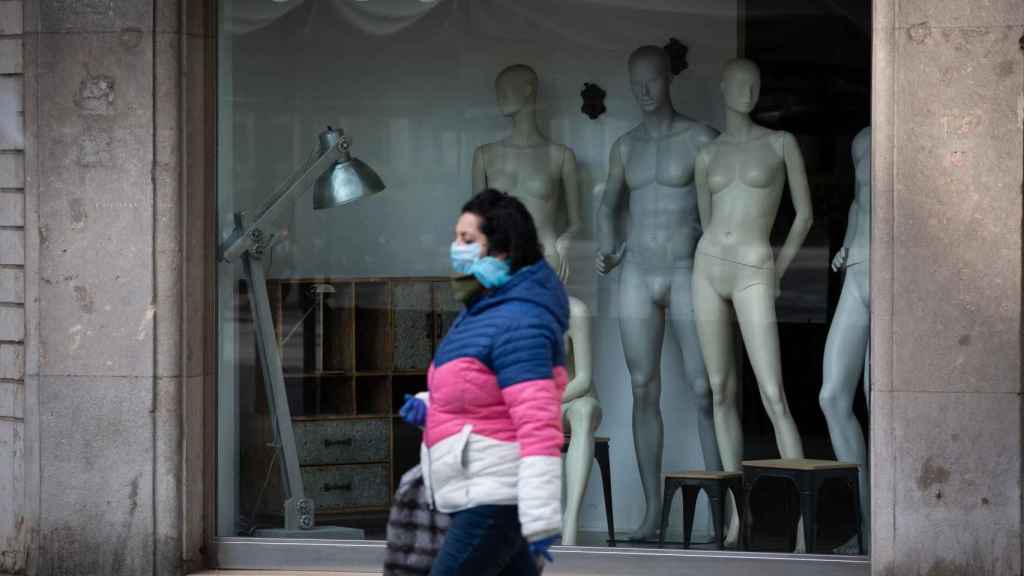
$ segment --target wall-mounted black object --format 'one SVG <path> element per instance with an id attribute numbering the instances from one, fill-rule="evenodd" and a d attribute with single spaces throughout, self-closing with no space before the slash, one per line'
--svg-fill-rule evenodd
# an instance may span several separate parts
<path id="1" fill-rule="evenodd" d="M 675 38 L 670 38 L 670 41 L 663 47 L 665 51 L 669 56 L 670 60 L 670 70 L 675 77 L 688 68 L 687 53 L 688 55 L 688 47 Z"/>
<path id="2" fill-rule="evenodd" d="M 588 116 L 592 120 L 596 119 L 607 111 L 604 101 L 606 96 L 606 91 L 596 84 L 590 83 L 585 83 L 581 95 L 583 102 L 581 108 L 581 112 Z"/>

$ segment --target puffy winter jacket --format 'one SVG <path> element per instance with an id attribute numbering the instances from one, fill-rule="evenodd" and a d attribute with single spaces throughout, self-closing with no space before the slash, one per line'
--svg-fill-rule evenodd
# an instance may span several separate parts
<path id="1" fill-rule="evenodd" d="M 470 303 L 453 324 L 438 349 L 428 375 L 428 394 L 420 395 L 429 405 L 421 457 L 425 482 L 439 511 L 451 513 L 481 505 L 517 504 L 524 537 L 531 542 L 559 533 L 561 522 L 561 446 L 564 440 L 561 424 L 561 398 L 567 382 L 563 336 L 568 324 L 568 302 L 564 287 L 548 264 L 543 261 L 519 270 L 506 285 L 487 292 Z"/>

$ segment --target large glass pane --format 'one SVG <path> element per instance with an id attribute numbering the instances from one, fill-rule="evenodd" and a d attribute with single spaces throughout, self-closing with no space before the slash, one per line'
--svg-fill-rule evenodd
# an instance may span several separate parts
<path id="1" fill-rule="evenodd" d="M 518 196 L 533 215 L 548 262 L 558 271 L 572 300 L 566 345 L 571 382 L 563 402 L 565 449 L 562 544 L 682 547 L 684 507 L 693 522 L 692 547 L 741 547 L 732 502 L 725 498 L 717 537 L 710 492 L 748 488 L 752 550 L 856 553 L 856 509 L 866 506 L 851 482 L 866 483 L 866 410 L 860 381 L 867 350 L 869 190 L 869 1 L 722 0 L 367 0 L 287 1 L 219 0 L 218 210 L 223 249 L 247 239 L 219 265 L 218 536 L 383 539 L 392 497 L 402 475 L 420 461 L 421 432 L 397 416 L 406 396 L 427 390 L 431 360 L 460 310 L 449 282 L 448 248 L 462 203 L 485 185 Z M 379 173 L 387 189 L 333 209 L 316 209 L 313 190 L 295 190 L 255 237 L 245 235 L 272 196 L 323 154 L 317 137 L 329 127 L 345 131 L 353 154 Z M 811 531 L 798 533 L 798 516 L 811 514 L 792 480 L 822 481 Z M 313 507 L 293 501 L 300 491 Z"/>

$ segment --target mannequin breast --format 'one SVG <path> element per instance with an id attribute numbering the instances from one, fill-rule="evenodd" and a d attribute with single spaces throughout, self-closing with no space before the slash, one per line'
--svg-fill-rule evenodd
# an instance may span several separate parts
<path id="1" fill-rule="evenodd" d="M 782 157 L 780 133 L 769 133 L 741 143 L 724 142 L 720 139 L 711 145 L 707 184 L 711 194 L 711 220 L 705 231 L 698 249 L 716 257 L 752 266 L 767 267 L 773 265 L 773 254 L 769 238 L 781 198 L 785 177 L 785 164 Z"/>
<path id="2" fill-rule="evenodd" d="M 563 155 L 563 147 L 551 143 L 527 148 L 509 146 L 499 142 L 488 145 L 485 150 L 485 173 L 487 186 L 512 195 L 522 201 L 534 219 L 542 243 L 553 246 L 555 235 L 555 214 L 558 207 L 558 195 L 562 189 L 561 176 L 561 163 Z"/>

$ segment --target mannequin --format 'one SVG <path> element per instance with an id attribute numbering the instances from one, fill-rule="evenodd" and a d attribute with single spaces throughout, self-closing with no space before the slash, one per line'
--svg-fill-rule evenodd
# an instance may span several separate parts
<path id="1" fill-rule="evenodd" d="M 812 203 L 801 153 L 794 137 L 787 132 L 775 132 L 754 124 L 749 115 L 759 99 L 760 71 L 752 61 L 740 59 L 729 62 L 724 69 L 721 87 L 726 105 L 726 131 L 700 152 L 695 166 L 700 218 L 704 233 L 697 248 L 693 278 L 693 289 L 697 326 L 714 400 L 714 419 L 720 453 L 725 470 L 739 472 L 743 455 L 743 439 L 737 407 L 737 380 L 732 321 L 734 312 L 763 402 L 771 421 L 782 458 L 803 458 L 802 442 L 784 394 L 774 300 L 779 294 L 779 281 L 795 257 L 812 225 Z M 796 215 L 783 246 L 775 259 L 769 237 L 787 178 Z M 726 541 L 733 544 L 737 540 L 739 525 L 734 509 Z M 803 548 L 802 530 L 798 530 L 798 551 Z"/>
<path id="2" fill-rule="evenodd" d="M 550 142 L 537 126 L 536 107 L 538 75 L 526 65 L 513 65 L 501 71 L 496 80 L 497 103 L 501 113 L 513 119 L 513 132 L 508 138 L 479 147 L 474 154 L 473 173 L 473 189 L 496 188 L 519 198 L 533 217 L 548 263 L 557 271 L 563 283 L 568 279 L 568 253 L 573 237 L 580 227 L 580 202 L 574 153 L 568 147 Z M 565 461 L 566 506 L 563 518 L 562 545 L 575 545 L 577 540 L 579 512 L 594 458 L 594 434 L 603 415 L 592 384 L 589 311 L 582 300 L 569 296 L 570 322 L 566 337 L 570 378 L 563 399 L 563 425 L 572 434 Z M 564 195 L 568 216 L 568 228 L 560 237 L 555 231 L 560 197 Z"/>
<path id="3" fill-rule="evenodd" d="M 508 67 L 500 72 L 495 82 L 498 108 L 502 114 L 513 119 L 512 134 L 505 139 L 478 147 L 473 157 L 473 191 L 491 187 L 515 196 L 522 201 L 533 217 L 547 260 L 563 278 L 567 273 L 564 267 L 571 242 L 581 225 L 580 197 L 577 184 L 576 159 L 572 150 L 566 146 L 550 142 L 537 126 L 536 105 L 538 78 L 536 72 L 527 66 L 519 64 Z M 568 216 L 568 227 L 562 235 L 556 235 L 556 220 L 560 197 L 563 192 Z"/>
<path id="4" fill-rule="evenodd" d="M 572 546 L 577 544 L 580 509 L 594 459 L 594 434 L 602 419 L 602 412 L 592 380 L 591 335 L 589 323 L 589 311 L 582 300 L 569 296 L 570 314 L 569 329 L 566 336 L 567 366 L 569 370 L 569 381 L 563 396 L 562 412 L 564 429 L 571 434 L 569 445 L 565 459 L 565 473 L 566 505 L 563 515 L 562 545 Z"/>
<path id="5" fill-rule="evenodd" d="M 832 261 L 833 271 L 845 270 L 842 292 L 826 341 L 823 371 L 823 385 L 818 399 L 825 415 L 836 458 L 841 461 L 857 463 L 860 471 L 860 501 L 865 542 L 870 542 L 869 485 L 867 474 L 867 457 L 863 432 L 859 422 L 853 412 L 853 403 L 862 372 L 864 376 L 864 395 L 869 399 L 869 302 L 868 269 L 870 234 L 871 192 L 870 181 L 870 126 L 860 131 L 853 140 L 851 150 L 855 173 L 855 196 L 850 208 L 844 243 Z M 856 550 L 854 539 L 849 546 L 843 546 L 841 551 Z"/>
<path id="6" fill-rule="evenodd" d="M 619 284 L 620 332 L 633 392 L 632 424 L 634 444 L 645 501 L 644 518 L 630 539 L 640 541 L 656 540 L 660 524 L 663 424 L 660 406 L 660 356 L 667 315 L 683 356 L 685 381 L 695 393 L 699 437 L 706 469 L 721 470 L 712 414 L 711 395 L 695 327 L 691 289 L 694 250 L 701 233 L 694 184 L 694 163 L 699 149 L 715 137 L 715 131 L 674 111 L 668 89 L 671 77 L 669 58 L 662 48 L 647 45 L 634 51 L 629 58 L 629 71 L 634 96 L 643 111 L 643 121 L 613 143 L 609 161 L 609 173 L 599 211 L 597 271 L 604 276 L 621 263 Z M 631 215 L 630 231 L 625 243 L 619 240 L 615 223 L 624 209 Z"/>

